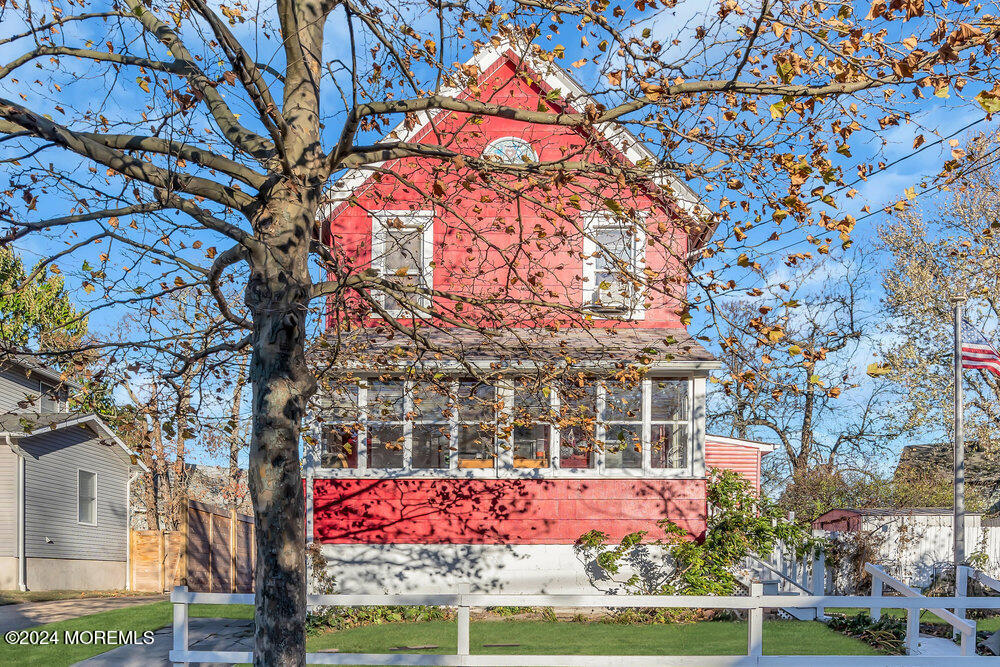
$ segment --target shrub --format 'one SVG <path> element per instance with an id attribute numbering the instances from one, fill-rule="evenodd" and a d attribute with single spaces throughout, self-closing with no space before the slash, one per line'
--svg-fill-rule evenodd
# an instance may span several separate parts
<path id="1" fill-rule="evenodd" d="M 652 541 L 643 541 L 649 531 L 638 531 L 625 536 L 617 545 L 609 545 L 609 535 L 599 530 L 591 530 L 576 540 L 577 555 L 588 564 L 595 585 L 631 594 L 648 594 L 732 595 L 742 587 L 734 573 L 749 554 L 768 554 L 779 541 L 801 556 L 820 547 L 824 542 L 812 537 L 809 528 L 783 520 L 778 507 L 766 497 L 761 497 L 744 477 L 730 470 L 713 470 L 709 476 L 708 491 L 709 514 L 705 538 L 700 541 L 690 539 L 689 532 L 666 519 L 656 522 L 666 536 Z M 672 621 L 702 619 L 705 613 L 695 610 L 659 610 L 646 612 L 646 620 Z M 634 618 L 634 612 L 620 612 L 623 618 Z"/>

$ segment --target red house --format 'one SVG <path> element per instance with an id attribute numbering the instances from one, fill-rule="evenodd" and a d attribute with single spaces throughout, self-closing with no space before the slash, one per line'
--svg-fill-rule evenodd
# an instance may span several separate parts
<path id="1" fill-rule="evenodd" d="M 327 324 L 338 358 L 306 459 L 307 528 L 344 592 L 433 591 L 464 580 L 480 590 L 567 592 L 588 590 L 589 579 L 573 548 L 576 538 L 597 528 L 617 539 L 636 530 L 656 531 L 656 521 L 667 517 L 698 539 L 706 525 L 706 465 L 737 468 L 759 484 L 760 455 L 770 446 L 705 435 L 705 386 L 709 372 L 718 366 L 712 355 L 687 333 L 680 310 L 688 259 L 712 233 L 694 194 L 672 175 L 650 175 L 648 187 L 616 189 L 613 182 L 580 187 L 597 196 L 573 198 L 573 182 L 559 198 L 514 193 L 520 179 L 531 179 L 530 166 L 572 159 L 610 167 L 654 162 L 647 148 L 630 133 L 596 126 L 568 128 L 444 111 L 413 116 L 389 133 L 386 140 L 459 151 L 458 169 L 442 169 L 440 160 L 392 159 L 383 169 L 347 173 L 337 185 L 321 222 L 323 243 L 342 246 L 338 255 L 358 258 L 351 271 L 367 269 L 384 278 L 386 289 L 367 302 L 359 295 L 342 295 L 346 321 L 331 316 Z M 503 44 L 485 48 L 462 67 L 465 89 L 450 92 L 519 108 L 582 111 L 594 103 L 569 73 L 525 50 Z M 467 175 L 460 167 L 475 159 L 511 167 L 509 180 L 492 182 Z M 462 310 L 463 323 L 476 313 L 481 324 L 467 329 L 446 314 Z"/>

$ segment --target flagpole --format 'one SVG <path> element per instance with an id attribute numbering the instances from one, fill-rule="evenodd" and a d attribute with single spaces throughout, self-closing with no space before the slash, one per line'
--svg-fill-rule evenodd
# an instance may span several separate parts
<path id="1" fill-rule="evenodd" d="M 966 300 L 963 295 L 951 299 L 954 310 L 954 423 L 954 503 L 953 536 L 954 563 L 956 568 L 965 562 L 965 477 L 964 446 L 963 401 L 963 367 L 961 350 L 963 337 L 963 306 Z"/>

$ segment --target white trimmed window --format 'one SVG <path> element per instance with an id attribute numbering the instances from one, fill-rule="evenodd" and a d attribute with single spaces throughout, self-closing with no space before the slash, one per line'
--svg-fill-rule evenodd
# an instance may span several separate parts
<path id="1" fill-rule="evenodd" d="M 513 378 L 497 388 L 470 380 L 446 376 L 432 380 L 369 379 L 354 389 L 350 397 L 329 402 L 323 428 L 325 448 L 322 465 L 332 476 L 370 475 L 406 476 L 509 476 L 513 475 L 682 477 L 689 474 L 692 460 L 694 381 L 690 378 L 648 378 L 633 382 L 620 382 L 610 379 L 584 378 L 541 387 Z M 362 419 L 355 419 L 355 400 Z"/>
<path id="2" fill-rule="evenodd" d="M 374 214 L 372 240 L 372 268 L 385 279 L 397 283 L 404 289 L 420 288 L 429 289 L 433 287 L 433 213 L 429 211 L 381 211 Z M 422 308 L 427 308 L 432 304 L 429 295 L 414 293 L 400 298 L 388 293 L 378 293 L 377 298 L 388 313 L 394 316 L 425 316 L 424 312 L 401 301 L 408 301 Z"/>
<path id="3" fill-rule="evenodd" d="M 640 318 L 644 312 L 644 292 L 636 282 L 642 277 L 645 266 L 644 246 L 646 241 L 643 215 L 637 220 L 627 220 L 605 212 L 584 214 L 583 265 L 583 305 L 595 313 L 618 317 Z"/>
<path id="4" fill-rule="evenodd" d="M 651 383 L 650 420 L 651 427 L 650 436 L 651 467 L 655 469 L 674 469 L 687 467 L 688 463 L 690 420 L 689 380 L 685 379 L 652 379 Z"/>
<path id="5" fill-rule="evenodd" d="M 78 522 L 82 524 L 91 525 L 97 525 L 97 505 L 96 501 L 97 489 L 97 484 L 96 473 L 86 471 L 82 470 L 78 470 Z"/>

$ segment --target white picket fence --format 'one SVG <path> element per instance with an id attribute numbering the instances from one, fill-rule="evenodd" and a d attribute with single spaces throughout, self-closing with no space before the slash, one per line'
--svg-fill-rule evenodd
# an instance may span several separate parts
<path id="1" fill-rule="evenodd" d="M 779 667 L 807 664 L 811 667 L 842 666 L 887 667 L 897 665 L 938 667 L 943 662 L 939 656 L 877 656 L 765 655 L 762 637 L 764 609 L 795 607 L 819 609 L 826 607 L 870 608 L 875 614 L 884 608 L 907 609 L 907 645 L 913 647 L 916 643 L 920 610 L 929 609 L 951 623 L 961 635 L 961 655 L 948 658 L 948 664 L 1000 666 L 1000 659 L 975 655 L 975 623 L 939 607 L 943 604 L 963 613 L 965 609 L 1000 609 L 1000 597 L 974 597 L 926 598 L 872 565 L 872 579 L 901 593 L 904 597 L 885 596 L 765 595 L 759 582 L 751 583 L 749 596 L 647 596 L 470 594 L 467 583 L 455 594 L 419 595 L 308 595 L 308 604 L 318 606 L 426 605 L 457 608 L 457 653 L 453 655 L 401 654 L 311 653 L 306 655 L 308 664 L 534 666 L 574 665 L 600 667 L 611 665 L 661 665 L 728 667 Z M 700 656 L 670 656 L 498 655 L 470 654 L 469 609 L 490 606 L 525 606 L 530 607 L 731 609 L 748 611 L 747 653 L 743 655 Z M 252 652 L 190 650 L 188 643 L 188 604 L 254 604 L 253 594 L 194 593 L 177 586 L 170 597 L 174 605 L 172 662 L 181 665 L 191 662 L 228 663 L 252 663 Z M 964 578 L 982 581 L 981 574 L 967 569 Z M 1000 583 L 987 577 L 988 581 L 1000 592 Z"/>

